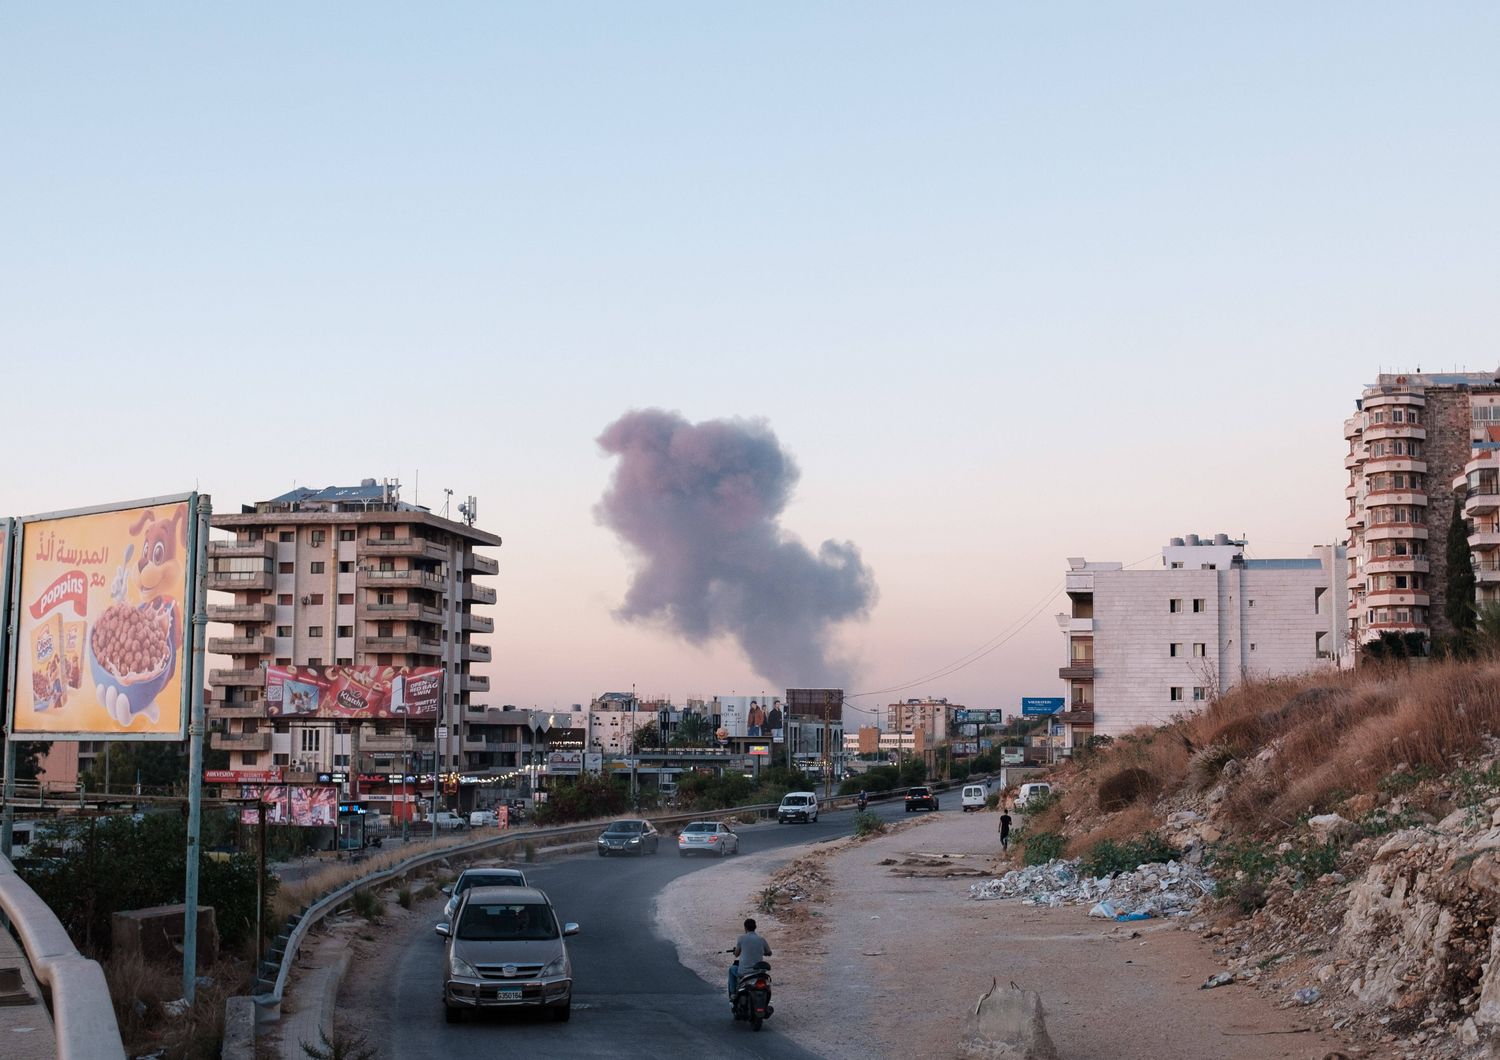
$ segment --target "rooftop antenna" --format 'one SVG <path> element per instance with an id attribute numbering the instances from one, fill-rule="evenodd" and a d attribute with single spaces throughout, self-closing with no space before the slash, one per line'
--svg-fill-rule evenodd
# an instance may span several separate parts
<path id="1" fill-rule="evenodd" d="M 449 518 L 451 498 L 454 491 L 450 488 L 444 488 L 445 500 L 442 515 L 443 518 Z"/>
<path id="2" fill-rule="evenodd" d="M 477 515 L 477 499 L 471 494 L 466 501 L 460 503 L 459 507 L 459 511 L 465 522 L 469 527 L 473 528 Z"/>

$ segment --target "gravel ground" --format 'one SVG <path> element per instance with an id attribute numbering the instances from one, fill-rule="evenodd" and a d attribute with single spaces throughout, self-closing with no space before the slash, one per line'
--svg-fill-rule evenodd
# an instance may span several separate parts
<path id="1" fill-rule="evenodd" d="M 721 988 L 728 958 L 712 952 L 732 944 L 744 916 L 755 915 L 774 952 L 777 1010 L 771 1026 L 833 1060 L 867 1057 L 954 1056 L 966 1013 L 994 979 L 1041 992 L 1051 1036 L 1065 1060 L 1252 1060 L 1379 1055 L 1349 1047 L 1321 1029 L 1318 1009 L 1282 1008 L 1242 984 L 1203 991 L 1198 986 L 1223 967 L 1205 943 L 1172 920 L 1118 924 L 1088 919 L 1085 907 L 1042 909 L 1011 901 L 973 901 L 968 896 L 969 884 L 999 873 L 994 814 L 932 814 L 873 840 L 817 844 L 739 859 L 675 881 L 657 899 L 657 927 L 676 944 L 682 963 Z M 773 874 L 801 854 L 820 860 L 833 885 L 830 897 L 813 910 L 797 903 L 785 915 L 758 912 L 755 899 Z"/>

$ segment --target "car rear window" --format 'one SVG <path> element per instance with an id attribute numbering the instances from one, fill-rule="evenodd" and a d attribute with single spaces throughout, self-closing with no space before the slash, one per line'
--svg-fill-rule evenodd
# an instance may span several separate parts
<path id="1" fill-rule="evenodd" d="M 703 832 L 713 832 L 717 830 L 716 825 L 708 822 L 696 822 L 687 826 L 684 830 L 686 832 L 698 833 Z"/>

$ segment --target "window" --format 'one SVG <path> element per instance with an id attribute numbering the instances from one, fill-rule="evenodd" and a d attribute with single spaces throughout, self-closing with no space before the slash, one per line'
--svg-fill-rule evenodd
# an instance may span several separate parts
<path id="1" fill-rule="evenodd" d="M 310 542 L 312 547 L 321 547 L 326 539 L 326 531 L 319 529 L 315 529 L 310 532 Z"/>
<path id="2" fill-rule="evenodd" d="M 310 606 L 322 606 L 324 602 L 324 595 L 319 593 L 317 594 L 310 594 L 308 602 Z"/>
<path id="3" fill-rule="evenodd" d="M 1206 657 L 1206 644 L 1203 642 L 1195 642 L 1193 645 L 1193 653 L 1194 657 L 1202 658 Z"/>
<path id="4" fill-rule="evenodd" d="M 294 531 L 280 531 L 278 537 L 278 541 L 285 543 L 293 542 L 295 539 L 295 535 Z"/>
<path id="5" fill-rule="evenodd" d="M 1183 569 L 1183 561 L 1172 561 L 1170 564 L 1170 569 Z"/>
<path id="6" fill-rule="evenodd" d="M 336 665 L 343 666 L 353 666 L 353 660 L 349 657 L 336 657 Z"/>
<path id="7" fill-rule="evenodd" d="M 1192 697 L 1194 702 L 1203 702 L 1206 698 L 1206 689 L 1203 687 L 1195 686 L 1192 690 Z"/>
<path id="8" fill-rule="evenodd" d="M 1256 645 L 1253 641 L 1249 646 L 1249 650 L 1253 652 L 1256 650 Z"/>
<path id="9" fill-rule="evenodd" d="M 1174 642 L 1169 644 L 1169 657 L 1180 657 L 1182 644 Z"/>
<path id="10" fill-rule="evenodd" d="M 348 767 L 350 760 L 350 756 L 347 754 L 334 754 L 334 767 Z"/>
<path id="11" fill-rule="evenodd" d="M 293 603 L 293 598 L 292 594 L 278 594 L 277 603 L 280 606 L 291 606 Z"/>
<path id="12" fill-rule="evenodd" d="M 310 563 L 310 574 L 323 574 L 325 571 L 325 563 L 322 561 L 314 561 Z"/>
<path id="13" fill-rule="evenodd" d="M 383 541 L 390 541 L 395 540 L 395 535 L 394 528 L 386 526 L 380 528 L 378 535 L 378 540 Z"/>
<path id="14" fill-rule="evenodd" d="M 1173 702 L 1179 702 L 1183 701 L 1183 688 L 1180 686 L 1171 686 L 1169 690 L 1169 699 Z"/>
<path id="15" fill-rule="evenodd" d="M 336 636 L 341 638 L 353 636 L 353 627 L 349 625 L 345 625 L 336 627 Z"/>
<path id="16" fill-rule="evenodd" d="M 289 763 L 289 755 L 285 753 L 277 753 L 273 755 L 273 765 L 282 766 L 287 766 Z"/>
<path id="17" fill-rule="evenodd" d="M 287 666 L 291 665 L 291 659 L 288 657 L 277 657 L 275 665 L 281 666 Z"/>
<path id="18" fill-rule="evenodd" d="M 357 538 L 355 530 L 349 528 L 339 529 L 339 541 L 353 541 Z"/>
<path id="19" fill-rule="evenodd" d="M 323 666 L 323 661 L 322 657 L 310 657 L 307 661 L 307 666 Z"/>
<path id="20" fill-rule="evenodd" d="M 284 734 L 289 733 L 289 721 L 285 719 L 278 719 L 273 722 L 274 732 Z"/>
<path id="21" fill-rule="evenodd" d="M 241 752 L 240 757 L 240 765 L 251 766 L 256 764 L 257 756 L 255 752 Z"/>
<path id="22" fill-rule="evenodd" d="M 1206 600 L 1203 598 L 1194 598 L 1192 609 L 1194 613 L 1204 613 L 1206 610 Z"/>
<path id="23" fill-rule="evenodd" d="M 353 561 L 339 561 L 337 567 L 337 571 L 342 574 L 353 573 L 354 568 Z"/>
<path id="24" fill-rule="evenodd" d="M 318 625 L 308 627 L 308 636 L 312 638 L 321 638 L 324 634 L 324 627 Z"/>
<path id="25" fill-rule="evenodd" d="M 320 750 L 321 729 L 313 727 L 305 727 L 299 730 L 300 738 L 300 749 L 305 752 L 316 752 Z"/>
<path id="26" fill-rule="evenodd" d="M 340 605 L 354 605 L 354 594 L 350 593 L 340 593 L 337 597 L 337 603 Z"/>
<path id="27" fill-rule="evenodd" d="M 1173 598 L 1169 600 L 1169 613 L 1180 613 L 1182 610 L 1182 600 L 1179 598 Z"/>
<path id="28" fill-rule="evenodd" d="M 276 636 L 282 638 L 291 637 L 293 634 L 292 626 L 286 625 L 276 627 Z"/>
<path id="29" fill-rule="evenodd" d="M 377 604 L 384 605 L 391 605 L 395 603 L 394 592 L 388 591 L 382 591 L 377 593 Z"/>
<path id="30" fill-rule="evenodd" d="M 278 574 L 294 574 L 294 564 L 291 562 L 280 562 L 278 565 Z"/>
<path id="31" fill-rule="evenodd" d="M 389 638 L 393 636 L 394 623 L 386 622 L 381 622 L 377 624 L 377 637 L 382 638 Z"/>
<path id="32" fill-rule="evenodd" d="M 1248 601 L 1248 607 L 1253 608 L 1255 607 L 1255 601 L 1252 599 Z"/>

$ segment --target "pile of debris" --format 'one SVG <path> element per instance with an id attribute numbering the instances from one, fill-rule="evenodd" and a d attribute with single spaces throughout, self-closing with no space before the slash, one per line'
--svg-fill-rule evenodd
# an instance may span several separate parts
<path id="1" fill-rule="evenodd" d="M 1084 903 L 1093 904 L 1090 915 L 1112 919 L 1134 919 L 1187 915 L 1214 889 L 1214 880 L 1199 866 L 1176 861 L 1140 865 L 1136 870 L 1107 877 L 1090 877 L 1079 873 L 1080 859 L 1055 859 L 1043 865 L 1030 866 L 1007 873 L 1004 877 L 971 886 L 970 897 L 977 900 L 1017 898 L 1034 905 L 1053 907 Z"/>
<path id="2" fill-rule="evenodd" d="M 759 893 L 759 908 L 764 912 L 774 912 L 783 919 L 799 919 L 804 916 L 818 915 L 811 907 L 827 898 L 831 886 L 826 867 L 826 852 L 821 851 L 798 859 L 773 874 L 768 886 Z"/>

